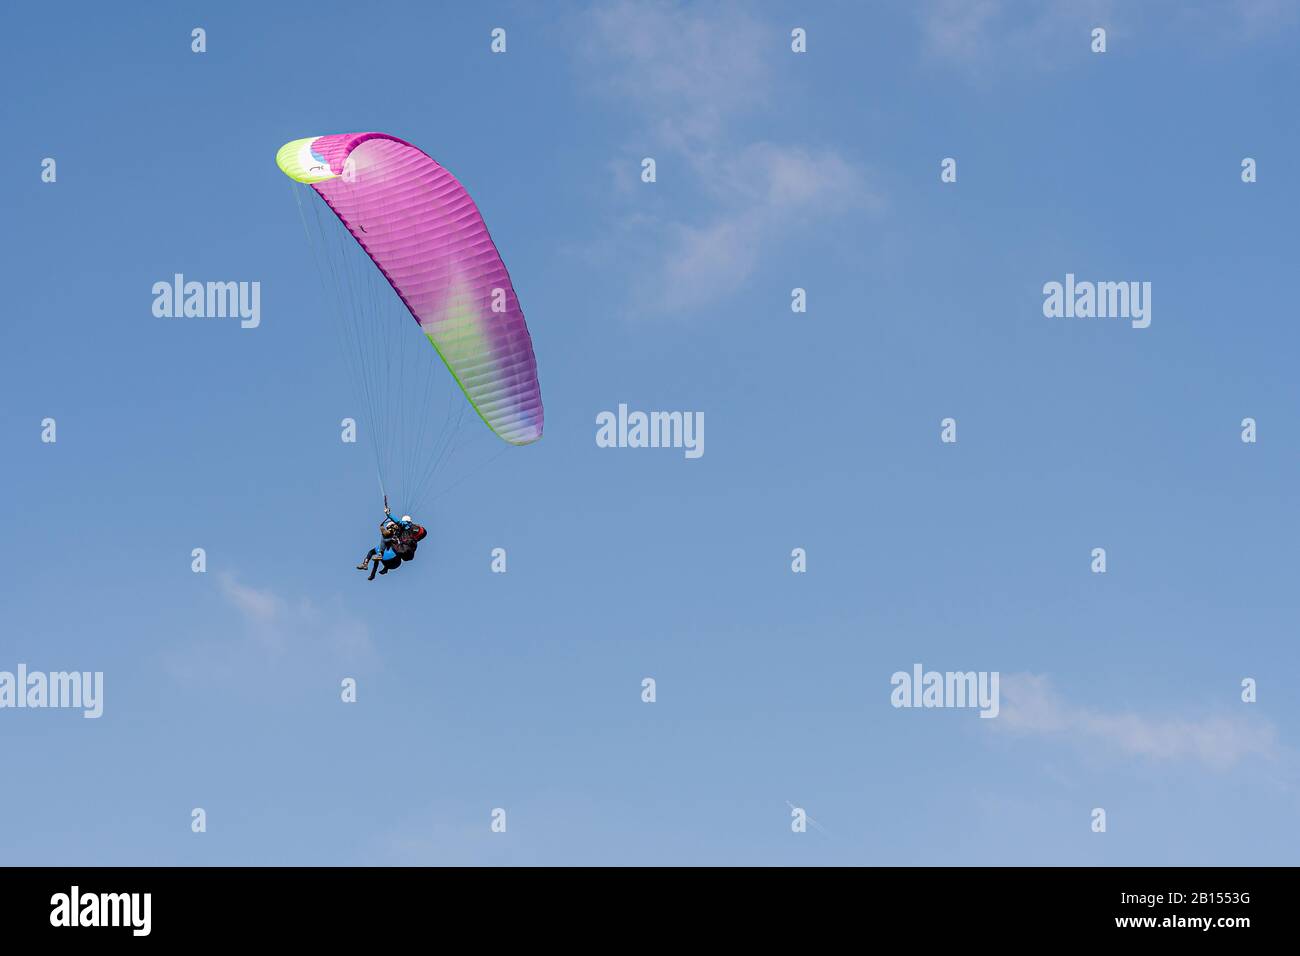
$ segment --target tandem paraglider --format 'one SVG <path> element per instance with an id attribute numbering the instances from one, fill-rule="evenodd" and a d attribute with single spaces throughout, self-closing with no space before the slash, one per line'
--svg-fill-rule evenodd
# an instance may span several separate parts
<path id="1" fill-rule="evenodd" d="M 381 537 L 378 545 L 370 549 L 356 569 L 363 571 L 370 568 L 369 580 L 373 580 L 377 573 L 381 575 L 400 567 L 403 562 L 414 560 L 419 542 L 427 536 L 427 530 L 414 522 L 410 515 L 404 515 L 399 519 L 394 519 L 385 499 L 384 513 L 385 517 L 379 527 Z"/>
<path id="2" fill-rule="evenodd" d="M 290 179 L 309 186 L 323 202 L 305 204 L 294 187 L 304 227 L 323 280 L 374 457 L 384 508 L 379 540 L 357 567 L 375 577 L 410 561 L 427 531 L 407 514 L 395 520 L 388 506 L 388 492 L 414 514 L 428 499 L 451 490 L 440 486 L 448 471 L 473 457 L 464 450 L 474 438 L 461 432 L 467 406 L 507 447 L 531 444 L 543 435 L 543 409 L 532 340 L 507 269 L 473 199 L 454 176 L 419 148 L 388 134 L 370 132 L 312 137 L 287 142 L 277 153 L 277 165 Z M 441 416 L 434 410 L 442 381 L 451 382 Z M 419 336 L 405 323 L 413 317 Z M 443 375 L 434 354 L 451 375 Z M 432 356 L 420 338 L 434 347 Z"/>

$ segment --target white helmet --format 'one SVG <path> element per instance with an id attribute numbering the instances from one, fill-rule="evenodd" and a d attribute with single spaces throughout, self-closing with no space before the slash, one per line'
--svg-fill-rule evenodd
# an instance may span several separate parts
<path id="1" fill-rule="evenodd" d="M 401 519 L 402 523 L 410 523 L 412 520 L 410 515 L 403 515 Z"/>

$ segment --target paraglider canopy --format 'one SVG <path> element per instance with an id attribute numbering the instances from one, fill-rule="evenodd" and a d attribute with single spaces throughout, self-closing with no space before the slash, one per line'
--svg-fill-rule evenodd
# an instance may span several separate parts
<path id="1" fill-rule="evenodd" d="M 543 435 L 543 410 L 532 341 L 509 275 L 475 203 L 455 177 L 419 148 L 388 134 L 371 132 L 302 138 L 285 144 L 277 153 L 277 164 L 289 178 L 311 186 L 331 209 L 390 284 L 444 362 L 476 413 L 496 435 L 515 446 L 533 443 Z"/>

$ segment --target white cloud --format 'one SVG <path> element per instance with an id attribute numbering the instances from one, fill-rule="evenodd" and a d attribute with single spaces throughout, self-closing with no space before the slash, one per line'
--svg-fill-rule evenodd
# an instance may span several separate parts
<path id="1" fill-rule="evenodd" d="M 1180 5 L 1175 10 L 1181 24 L 1203 40 L 1203 44 L 1221 50 L 1230 43 L 1233 47 L 1252 46 L 1262 43 L 1291 41 L 1282 39 L 1300 23 L 1300 8 L 1294 0 L 1236 0 L 1232 4 Z"/>
<path id="2" fill-rule="evenodd" d="M 305 674 L 331 673 L 344 666 L 351 672 L 373 669 L 380 664 L 368 623 L 346 612 L 337 602 L 325 607 L 305 598 L 291 600 L 267 588 L 248 586 L 229 573 L 215 575 L 218 593 L 239 616 L 233 627 L 219 616 L 197 623 L 188 639 L 169 646 L 165 653 L 167 665 L 177 679 L 187 683 L 206 682 L 241 684 L 260 678 L 273 679 L 287 667 Z"/>
<path id="3" fill-rule="evenodd" d="M 865 191 L 859 173 L 836 152 L 762 142 L 740 147 L 727 156 L 692 160 L 697 180 L 714 201 L 701 223 L 664 222 L 659 232 L 662 259 L 649 274 L 654 290 L 642 290 L 666 310 L 691 309 L 737 290 L 755 272 L 763 256 L 783 234 L 810 227 L 822 219 L 851 210 L 877 207 L 880 202 Z"/>
<path id="4" fill-rule="evenodd" d="M 692 149 L 721 134 L 730 120 L 761 105 L 767 88 L 767 76 L 761 59 L 764 47 L 779 40 L 736 7 L 721 7 L 705 12 L 671 3 L 639 3 L 626 1 L 594 7 L 586 34 L 589 39 L 583 53 L 600 86 L 620 101 L 631 104 L 654 125 L 653 136 L 668 145 Z"/>
<path id="5" fill-rule="evenodd" d="M 657 304 L 670 311 L 688 309 L 735 290 L 754 271 L 761 246 L 761 216 L 751 213 L 719 218 L 702 226 L 672 223 L 665 228 L 668 244 L 662 263 L 650 282 L 658 288 Z M 646 289 L 643 298 L 651 293 Z"/>
<path id="6" fill-rule="evenodd" d="M 941 0 L 926 6 L 922 22 L 925 40 L 930 51 L 942 57 L 964 61 L 970 61 L 985 55 L 994 23 L 1002 12 L 1002 0 Z"/>
<path id="7" fill-rule="evenodd" d="M 772 93 L 767 59 L 788 55 L 788 30 L 759 24 L 738 5 L 688 10 L 673 4 L 634 4 L 625 2 L 596 10 L 584 64 L 599 86 L 631 109 L 637 145 L 620 163 L 624 169 L 636 168 L 647 153 L 656 158 L 660 183 L 671 183 L 677 195 L 690 194 L 685 216 L 656 213 L 645 191 L 623 192 L 620 198 L 638 206 L 622 223 L 633 252 L 623 258 L 643 274 L 635 298 L 665 311 L 684 311 L 703 306 L 742 287 L 784 236 L 809 229 L 825 218 L 879 204 L 866 187 L 866 174 L 836 150 L 807 144 L 756 141 L 741 134 L 742 119 L 763 107 Z"/>
<path id="8" fill-rule="evenodd" d="M 1230 3 L 1196 4 L 1178 0 L 1161 0 L 1124 4 L 1109 0 L 931 0 L 916 6 L 925 50 L 934 58 L 962 69 L 970 76 L 983 79 L 998 73 L 1027 71 L 1042 73 L 1069 63 L 1080 64 L 1089 54 L 1092 28 L 1104 27 L 1111 50 L 1117 41 L 1132 50 L 1148 46 L 1150 41 L 1137 41 L 1139 33 L 1161 37 L 1164 43 L 1177 32 L 1191 37 L 1196 45 L 1215 47 L 1269 39 L 1294 26 L 1299 18 L 1294 0 L 1234 0 Z"/>
<path id="9" fill-rule="evenodd" d="M 292 602 L 266 588 L 258 588 L 243 584 L 228 572 L 217 576 L 221 593 L 243 617 L 248 635 L 259 643 L 264 650 L 276 655 L 295 654 L 308 649 L 351 660 L 373 656 L 369 625 L 337 609 L 324 609 L 305 597 Z"/>
<path id="10" fill-rule="evenodd" d="M 1058 736 L 1079 743 L 1099 743 L 1129 756 L 1158 760 L 1195 760 L 1219 771 L 1249 757 L 1274 758 L 1278 753 L 1275 728 L 1268 722 L 1257 718 L 1218 715 L 1195 718 L 1151 716 L 1134 713 L 1111 713 L 1068 705 L 1042 674 L 1003 675 L 1001 682 L 1002 709 L 999 717 L 990 723 L 997 728 L 1024 735 Z"/>
<path id="11" fill-rule="evenodd" d="M 218 579 L 222 592 L 245 616 L 249 621 L 261 625 L 268 625 L 274 622 L 275 618 L 283 613 L 283 602 L 268 590 L 260 590 L 240 584 L 230 574 L 221 574 Z"/>
<path id="12" fill-rule="evenodd" d="M 698 172 L 703 182 L 721 198 L 729 198 L 748 207 L 780 211 L 784 208 L 798 207 L 797 211 L 828 211 L 837 207 L 858 206 L 867 200 L 860 172 L 834 150 L 815 150 L 807 147 L 758 142 L 737 149 L 721 160 L 713 157 L 697 162 Z"/>
<path id="13" fill-rule="evenodd" d="M 925 50 L 931 55 L 979 75 L 998 71 L 1028 69 L 1040 72 L 1068 62 L 1079 62 L 1088 51 L 1093 27 L 1105 28 L 1111 42 L 1125 30 L 1124 24 L 1117 19 L 1117 9 L 1112 0 L 935 0 L 918 6 Z"/>

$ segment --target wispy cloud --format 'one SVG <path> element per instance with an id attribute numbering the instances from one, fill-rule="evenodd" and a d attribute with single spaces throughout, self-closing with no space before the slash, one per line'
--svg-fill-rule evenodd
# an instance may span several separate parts
<path id="1" fill-rule="evenodd" d="M 621 102 L 634 106 L 641 121 L 653 125 L 647 138 L 691 150 L 722 135 L 738 117 L 760 107 L 768 90 L 768 71 L 764 68 L 763 50 L 778 39 L 737 7 L 718 7 L 711 10 L 689 9 L 671 2 L 649 3 L 624 0 L 594 8 L 583 52 L 587 67 L 598 73 L 602 87 Z"/>
<path id="2" fill-rule="evenodd" d="M 1208 47 L 1217 52 L 1280 41 L 1294 42 L 1283 38 L 1300 23 L 1300 6 L 1293 0 L 1233 0 L 1224 3 L 1212 4 L 1176 3 L 1161 19 L 1161 25 L 1171 22 L 1196 36 L 1202 47 Z M 1153 11 L 1144 8 L 1143 12 L 1150 18 Z"/>
<path id="3" fill-rule="evenodd" d="M 969 76 L 982 80 L 1006 72 L 1044 72 L 1084 60 L 1094 27 L 1105 28 L 1110 46 L 1117 41 L 1131 46 L 1136 36 L 1183 32 L 1200 45 L 1240 44 L 1267 39 L 1295 26 L 1300 17 L 1294 0 L 1233 0 L 1227 3 L 1195 4 L 1177 0 L 1153 0 L 1139 4 L 1124 4 L 1109 0 L 932 0 L 916 5 L 925 52 L 932 58 L 963 70 Z"/>
<path id="4" fill-rule="evenodd" d="M 1115 20 L 1115 4 L 1110 0 L 933 0 L 917 7 L 926 53 L 978 75 L 1005 70 L 1045 70 L 1075 59 L 1067 54 L 1076 47 L 1081 57 L 1087 51 L 1092 27 L 1104 27 L 1112 37 L 1123 26 Z"/>
<path id="5" fill-rule="evenodd" d="M 1130 712 L 1112 713 L 1068 704 L 1042 674 L 1003 675 L 1001 682 L 1002 710 L 998 719 L 990 722 L 995 728 L 1023 735 L 1053 736 L 1079 743 L 1100 744 L 1129 756 L 1154 760 L 1194 760 L 1216 770 L 1226 769 L 1247 757 L 1278 757 L 1275 726 L 1265 720 L 1243 716 L 1217 715 L 1198 717 L 1155 716 Z"/>
<path id="6" fill-rule="evenodd" d="M 233 628 L 218 618 L 204 625 L 192 639 L 176 644 L 167 652 L 168 666 L 181 680 L 247 680 L 252 673 L 267 673 L 287 666 L 311 670 L 340 667 L 371 668 L 379 664 L 369 625 L 337 605 L 324 606 L 306 598 L 290 599 L 268 588 L 246 584 L 228 572 L 215 575 L 219 595 L 238 617 Z"/>
<path id="7" fill-rule="evenodd" d="M 222 573 L 218 579 L 221 590 L 226 597 L 250 622 L 259 626 L 270 626 L 283 612 L 283 601 L 269 590 L 261 590 L 241 584 L 230 574 Z"/>
<path id="8" fill-rule="evenodd" d="M 243 618 L 248 634 L 271 654 L 285 654 L 306 645 L 350 659 L 373 655 L 369 625 L 336 609 L 326 610 L 307 598 L 289 600 L 266 588 L 259 588 L 242 583 L 229 573 L 221 573 L 218 578 L 221 593 Z"/>
<path id="9" fill-rule="evenodd" d="M 715 204 L 700 222 L 667 221 L 661 224 L 663 258 L 651 275 L 658 292 L 655 299 L 667 310 L 690 309 L 737 290 L 756 270 L 764 254 L 779 236 L 806 217 L 820 217 L 874 204 L 864 193 L 859 175 L 845 159 L 832 151 L 816 151 L 804 147 L 756 143 L 737 148 L 733 154 L 713 159 L 692 157 L 699 184 L 711 194 Z"/>
<path id="10" fill-rule="evenodd" d="M 630 252 L 622 258 L 642 275 L 635 297 L 669 313 L 701 307 L 742 287 L 782 237 L 839 214 L 880 205 L 866 186 L 866 173 L 837 150 L 808 143 L 781 143 L 744 136 L 745 118 L 762 109 L 772 94 L 770 58 L 788 54 L 788 30 L 761 25 L 739 6 L 688 9 L 671 3 L 650 4 L 623 2 L 595 10 L 584 57 L 586 67 L 608 93 L 629 106 L 638 148 L 620 161 L 621 170 L 634 169 L 647 153 L 657 158 L 660 180 L 683 185 L 691 196 L 688 212 L 665 213 L 645 201 L 645 192 L 621 194 L 637 206 L 624 214 L 623 226 Z"/>
<path id="11" fill-rule="evenodd" d="M 1300 19 L 1300 12 L 1294 0 L 1236 0 L 1234 5 L 1240 31 L 1246 37 L 1271 36 L 1284 29 L 1293 28 Z"/>

